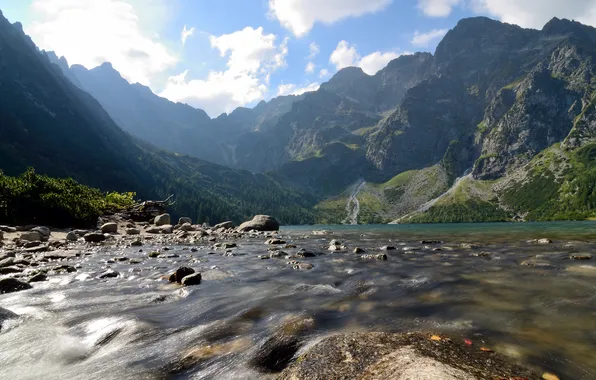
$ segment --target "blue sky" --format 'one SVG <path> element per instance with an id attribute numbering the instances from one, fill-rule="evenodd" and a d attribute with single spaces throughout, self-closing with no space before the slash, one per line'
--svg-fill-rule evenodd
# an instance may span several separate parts
<path id="1" fill-rule="evenodd" d="M 92 68 L 108 60 L 128 81 L 146 84 L 159 95 L 204 109 L 213 117 L 241 106 L 249 106 L 278 95 L 314 90 L 342 67 L 355 65 L 372 75 L 397 56 L 418 51 L 433 51 L 442 37 L 461 18 L 482 15 L 527 27 L 539 28 L 552 17 L 566 17 L 596 26 L 596 0 L 417 0 L 0 0 L 0 8 L 10 21 L 22 21 L 25 30 L 40 48 L 54 51 L 66 57 L 70 64 L 77 63 Z"/>

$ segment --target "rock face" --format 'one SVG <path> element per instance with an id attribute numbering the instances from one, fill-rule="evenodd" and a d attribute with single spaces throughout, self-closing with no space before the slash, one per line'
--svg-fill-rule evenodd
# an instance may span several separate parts
<path id="1" fill-rule="evenodd" d="M 483 352 L 477 348 L 453 342 L 431 340 L 430 335 L 420 334 L 355 333 L 357 334 L 341 334 L 330 337 L 315 345 L 281 373 L 278 379 L 283 380 L 329 379 L 404 380 L 468 380 L 518 377 L 525 378 L 539 378 L 537 374 L 509 363 L 495 354 Z"/>
<path id="2" fill-rule="evenodd" d="M 165 213 L 155 217 L 154 222 L 155 225 L 158 226 L 170 225 L 171 223 L 171 219 L 170 214 Z"/>
<path id="3" fill-rule="evenodd" d="M 111 222 L 110 222 L 102 225 L 100 229 L 102 233 L 117 233 L 118 229 L 118 227 L 117 223 Z"/>
<path id="4" fill-rule="evenodd" d="M 244 222 L 238 227 L 238 231 L 244 232 L 253 230 L 258 231 L 275 231 L 279 230 L 279 222 L 270 216 L 264 215 L 257 215 L 250 221 Z"/>
<path id="5" fill-rule="evenodd" d="M 0 294 L 9 293 L 24 290 L 30 289 L 33 287 L 27 283 L 14 278 L 8 277 L 10 278 L 6 278 L 0 279 Z"/>

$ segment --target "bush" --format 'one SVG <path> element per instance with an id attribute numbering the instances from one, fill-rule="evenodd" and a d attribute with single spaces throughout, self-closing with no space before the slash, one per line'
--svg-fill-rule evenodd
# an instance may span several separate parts
<path id="1" fill-rule="evenodd" d="M 116 211 L 133 203 L 134 193 L 114 193 L 104 194 L 100 190 L 79 184 L 74 179 L 58 179 L 38 174 L 30 167 L 26 172 L 18 177 L 7 176 L 0 172 L 0 223 L 16 225 L 31 224 L 37 224 L 58 227 L 90 227 L 94 225 L 100 215 L 110 211 Z"/>

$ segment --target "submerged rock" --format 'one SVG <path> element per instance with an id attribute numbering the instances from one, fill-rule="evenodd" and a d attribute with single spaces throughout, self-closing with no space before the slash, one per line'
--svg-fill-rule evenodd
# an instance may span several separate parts
<path id="1" fill-rule="evenodd" d="M 381 250 L 388 251 L 392 250 L 396 250 L 397 249 L 393 246 L 384 246 L 379 249 Z"/>
<path id="2" fill-rule="evenodd" d="M 18 318 L 19 316 L 15 313 L 11 311 L 4 308 L 0 307 L 0 329 L 1 331 L 2 324 L 5 320 Z"/>
<path id="3" fill-rule="evenodd" d="M 388 258 L 386 254 L 384 253 L 380 253 L 382 254 L 368 254 L 360 256 L 362 259 L 366 259 L 383 260 L 387 260 Z"/>
<path id="4" fill-rule="evenodd" d="M 353 251 L 353 253 L 358 254 L 366 252 L 364 251 L 366 250 L 356 247 Z"/>
<path id="5" fill-rule="evenodd" d="M 29 279 L 29 283 L 40 282 L 47 281 L 47 277 L 46 274 L 42 273 L 38 273 Z"/>
<path id="6" fill-rule="evenodd" d="M 15 278 L 9 277 L 7 278 L 0 279 L 0 294 L 15 292 L 23 290 L 31 289 L 32 287 L 31 285 L 25 282 L 19 280 Z"/>
<path id="7" fill-rule="evenodd" d="M 313 317 L 301 316 L 291 316 L 284 319 L 278 328 L 275 329 L 270 337 L 263 342 L 249 361 L 250 365 L 262 372 L 280 372 L 286 367 L 302 344 L 303 336 L 314 327 L 315 323 Z"/>
<path id="8" fill-rule="evenodd" d="M 265 244 L 272 245 L 279 245 L 286 244 L 286 242 L 280 239 L 274 238 L 270 239 L 268 239 Z"/>
<path id="9" fill-rule="evenodd" d="M 428 335 L 419 333 L 401 334 L 377 333 L 355 333 L 334 335 L 316 344 L 281 373 L 278 379 L 283 380 L 329 379 L 404 380 L 467 380 L 521 377 L 522 378 L 539 378 L 531 371 L 509 363 L 496 354 L 481 351 L 476 347 L 455 343 L 450 340 L 433 339 Z"/>
<path id="10" fill-rule="evenodd" d="M 253 230 L 258 231 L 275 231 L 279 230 L 279 222 L 270 216 L 264 215 L 257 215 L 250 221 L 244 222 L 238 227 L 238 231 L 244 232 Z"/>

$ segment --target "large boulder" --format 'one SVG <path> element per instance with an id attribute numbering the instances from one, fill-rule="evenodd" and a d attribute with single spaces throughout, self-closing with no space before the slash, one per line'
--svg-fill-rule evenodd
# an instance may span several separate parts
<path id="1" fill-rule="evenodd" d="M 41 226 L 39 226 L 32 229 L 30 230 L 32 231 L 40 233 L 42 242 L 43 241 L 48 241 L 51 233 L 50 229 L 47 227 Z"/>
<path id="2" fill-rule="evenodd" d="M 170 282 L 174 282 L 181 283 L 184 278 L 195 273 L 195 270 L 189 267 L 184 266 L 180 266 L 169 278 Z M 200 281 L 200 276 L 199 279 Z"/>
<path id="3" fill-rule="evenodd" d="M 118 227 L 117 223 L 112 222 L 108 222 L 108 223 L 103 224 L 100 229 L 102 233 L 117 233 L 118 229 Z"/>
<path id="4" fill-rule="evenodd" d="M 259 231 L 275 231 L 279 230 L 279 222 L 270 216 L 264 215 L 256 215 L 252 220 L 242 223 L 237 229 L 242 232 L 254 230 Z"/>
<path id="5" fill-rule="evenodd" d="M 540 378 L 537 374 L 526 368 L 510 363 L 498 354 L 481 350 L 476 346 L 469 346 L 458 340 L 452 340 L 420 333 L 393 334 L 387 333 L 353 333 L 334 335 L 314 345 L 281 373 L 278 379 L 282 380 L 323 379 L 356 379 L 379 380 L 387 379 L 400 380 L 425 380 L 430 379 L 453 380 L 465 380 L 507 378 Z"/>
<path id="6" fill-rule="evenodd" d="M 27 283 L 11 277 L 0 279 L 0 294 L 9 293 L 24 290 L 30 289 L 33 287 Z"/>
<path id="7" fill-rule="evenodd" d="M 22 240 L 27 241 L 41 241 L 42 239 L 43 238 L 41 233 L 37 231 L 29 231 L 27 232 L 23 232 L 20 236 L 19 238 Z"/>
<path id="8" fill-rule="evenodd" d="M 170 225 L 171 223 L 171 219 L 170 214 L 166 213 L 165 213 L 155 217 L 154 222 L 155 225 L 157 226 Z"/>

